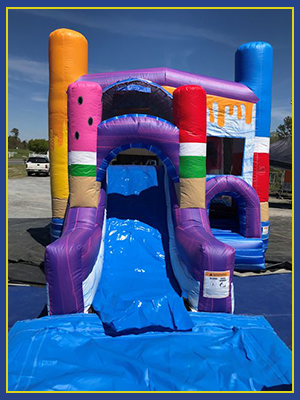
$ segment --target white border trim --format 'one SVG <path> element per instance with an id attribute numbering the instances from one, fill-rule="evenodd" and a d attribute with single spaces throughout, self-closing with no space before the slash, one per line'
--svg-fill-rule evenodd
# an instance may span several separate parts
<path id="1" fill-rule="evenodd" d="M 97 163 L 97 156 L 96 152 L 82 151 L 70 151 L 68 154 L 68 163 L 69 165 L 73 164 L 90 165 L 96 165 Z"/>
<path id="2" fill-rule="evenodd" d="M 269 153 L 270 143 L 270 138 L 266 137 L 255 137 L 254 144 L 254 152 L 257 153 Z"/>
<path id="3" fill-rule="evenodd" d="M 179 155 L 182 156 L 202 156 L 206 157 L 206 143 L 180 143 L 180 150 Z"/>

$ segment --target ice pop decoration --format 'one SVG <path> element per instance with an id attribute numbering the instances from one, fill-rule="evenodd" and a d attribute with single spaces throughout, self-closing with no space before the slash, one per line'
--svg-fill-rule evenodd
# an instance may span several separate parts
<path id="1" fill-rule="evenodd" d="M 98 204 L 100 184 L 96 181 L 97 165 L 97 125 L 101 122 L 102 112 L 102 89 L 97 83 L 81 81 L 69 85 L 68 90 L 68 120 L 69 156 L 68 160 L 69 168 L 69 176 L 70 196 L 69 201 L 70 207 L 97 207 Z"/>

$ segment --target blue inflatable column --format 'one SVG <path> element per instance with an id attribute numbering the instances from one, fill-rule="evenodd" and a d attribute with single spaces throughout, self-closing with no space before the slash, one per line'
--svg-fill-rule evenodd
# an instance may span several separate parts
<path id="1" fill-rule="evenodd" d="M 53 242 L 58 239 L 61 235 L 63 227 L 64 221 L 64 219 L 57 218 L 53 218 L 51 219 L 50 230 L 50 234 L 51 242 Z"/>
<path id="2" fill-rule="evenodd" d="M 256 108 L 256 122 L 255 143 L 253 159 L 253 186 L 257 193 L 260 200 L 261 210 L 261 223 L 262 237 L 266 251 L 268 246 L 269 228 L 269 209 L 268 205 L 269 195 L 269 158 L 270 136 L 271 105 L 272 83 L 273 48 L 270 44 L 263 42 L 251 42 L 241 46 L 236 52 L 235 61 L 235 78 L 236 82 L 240 82 L 249 87 L 259 99 Z"/>

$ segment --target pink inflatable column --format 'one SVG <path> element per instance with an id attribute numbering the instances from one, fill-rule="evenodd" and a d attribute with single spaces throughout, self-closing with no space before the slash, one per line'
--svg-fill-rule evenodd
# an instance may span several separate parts
<path id="1" fill-rule="evenodd" d="M 100 183 L 96 181 L 97 167 L 97 125 L 101 122 L 102 114 L 102 90 L 100 86 L 93 82 L 79 81 L 68 86 L 68 118 L 69 160 L 69 184 L 70 188 L 69 207 L 98 207 Z"/>

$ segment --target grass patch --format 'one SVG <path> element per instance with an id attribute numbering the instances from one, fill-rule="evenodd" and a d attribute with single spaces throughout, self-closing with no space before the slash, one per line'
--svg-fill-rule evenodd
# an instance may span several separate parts
<path id="1" fill-rule="evenodd" d="M 26 169 L 25 165 L 21 165 L 23 164 L 19 165 L 8 165 L 8 179 L 10 179 L 23 178 L 27 176 Z"/>
<path id="2" fill-rule="evenodd" d="M 27 149 L 8 149 L 9 153 L 10 152 L 16 153 L 9 159 L 27 159 L 29 155 L 30 151 Z"/>

